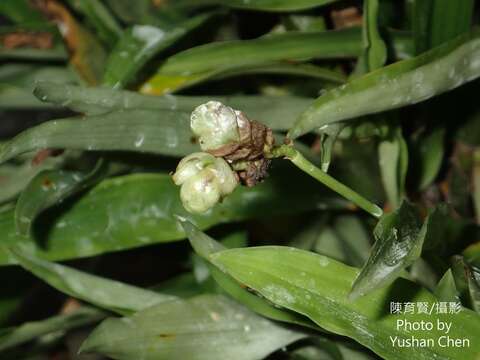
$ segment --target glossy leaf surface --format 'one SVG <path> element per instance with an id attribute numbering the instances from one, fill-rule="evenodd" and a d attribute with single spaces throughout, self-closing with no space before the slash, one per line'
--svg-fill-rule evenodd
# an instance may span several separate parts
<path id="1" fill-rule="evenodd" d="M 292 323 L 315 328 L 315 325 L 303 317 L 291 312 L 278 309 L 263 299 L 259 298 L 244 288 L 228 275 L 223 272 L 210 262 L 210 255 L 223 250 L 227 249 L 226 247 L 199 230 L 195 225 L 184 219 L 178 219 L 186 233 L 195 252 L 210 263 L 209 267 L 211 274 L 215 280 L 222 289 L 236 300 L 250 309 L 270 319 Z"/>
<path id="2" fill-rule="evenodd" d="M 477 59 L 480 55 L 480 40 L 478 32 L 472 32 L 417 57 L 395 63 L 363 76 L 330 91 L 318 98 L 299 118 L 293 128 L 289 131 L 289 136 L 293 139 L 314 129 L 323 127 L 332 123 L 413 104 L 426 100 L 436 95 L 453 89 L 475 79 L 480 76 L 480 63 Z"/>
<path id="3" fill-rule="evenodd" d="M 256 315 L 246 308 L 219 295 L 205 295 L 186 300 L 180 300 L 154 306 L 127 318 L 115 319 L 107 319 L 91 334 L 83 344 L 80 351 L 100 353 L 114 359 L 130 359 L 140 356 L 145 360 L 156 359 L 214 360 L 218 359 L 247 360 L 261 359 L 278 349 L 304 337 L 302 333 L 287 329 Z"/>
<path id="4" fill-rule="evenodd" d="M 131 28 L 125 31 L 110 55 L 107 62 L 103 81 L 105 85 L 120 88 L 126 85 L 147 62 L 159 52 L 169 47 L 188 32 L 203 24 L 211 15 L 200 15 L 188 20 L 184 23 L 173 29 L 165 31 L 157 27 L 149 25 L 135 25 Z"/>
<path id="5" fill-rule="evenodd" d="M 25 251 L 20 247 L 15 247 L 11 249 L 14 257 L 21 266 L 60 291 L 71 296 L 85 301 L 108 310 L 122 314 L 129 314 L 141 310 L 158 303 L 171 301 L 176 299 L 176 297 L 144 289 L 113 280 L 89 274 L 73 268 L 39 259 Z"/>
<path id="6" fill-rule="evenodd" d="M 195 96 L 175 95 L 155 96 L 143 95 L 130 91 L 101 88 L 87 88 L 71 85 L 67 85 L 60 87 L 52 83 L 42 82 L 35 87 L 34 94 L 43 101 L 57 105 L 67 107 L 75 111 L 89 115 L 95 115 L 120 110 L 165 110 L 178 112 L 176 126 L 181 129 L 189 125 L 185 119 L 187 115 L 181 113 L 191 113 L 195 107 L 210 100 L 215 100 L 242 111 L 249 117 L 261 122 L 276 130 L 284 130 L 289 128 L 294 122 L 297 116 L 308 106 L 312 103 L 313 99 L 293 96 L 253 96 L 243 95 L 221 96 Z"/>
<path id="7" fill-rule="evenodd" d="M 4 351 L 15 346 L 37 339 L 42 336 L 67 330 L 91 324 L 101 320 L 105 315 L 101 311 L 91 308 L 83 307 L 70 314 L 54 316 L 43 320 L 31 322 L 27 322 L 19 326 L 0 330 L 0 351 Z"/>
<path id="8" fill-rule="evenodd" d="M 480 350 L 480 344 L 474 340 L 474 335 L 480 331 L 480 316 L 467 309 L 463 309 L 457 314 L 402 314 L 402 319 L 409 321 L 450 321 L 452 326 L 448 336 L 470 339 L 470 347 L 461 348 L 443 347 L 436 345 L 432 347 L 393 347 L 391 338 L 402 339 L 426 336 L 423 330 L 407 330 L 397 326 L 398 315 L 389 313 L 390 301 L 404 302 L 425 302 L 432 307 L 437 299 L 427 291 L 406 280 L 398 279 L 391 285 L 383 289 L 375 291 L 355 301 L 348 300 L 348 295 L 352 282 L 358 273 L 357 269 L 345 265 L 323 256 L 292 248 L 275 246 L 267 246 L 227 250 L 211 255 L 211 260 L 225 272 L 269 300 L 278 305 L 308 316 L 320 326 L 335 333 L 350 337 L 372 350 L 382 357 L 389 360 L 420 359 L 436 358 L 445 360 L 458 358 L 475 360 Z M 427 334 L 435 343 L 445 332 L 434 329 Z"/>
<path id="9" fill-rule="evenodd" d="M 35 176 L 22 192 L 16 204 L 15 215 L 16 229 L 21 235 L 28 236 L 31 226 L 35 218 L 40 212 L 53 205 L 62 201 L 69 196 L 85 188 L 94 183 L 96 178 L 100 179 L 105 172 L 105 168 L 102 163 L 98 163 L 91 173 L 87 173 L 58 170 L 44 170 Z"/>
<path id="10" fill-rule="evenodd" d="M 377 224 L 374 230 L 374 236 L 376 240 L 369 258 L 363 267 L 361 272 L 353 284 L 351 294 L 352 298 L 356 298 L 385 285 L 391 282 L 400 275 L 405 268 L 410 265 L 420 256 L 428 225 L 428 221 L 422 224 L 418 211 L 414 206 L 404 201 L 399 209 L 392 213 L 384 215 Z"/>
<path id="11" fill-rule="evenodd" d="M 33 241 L 27 241 L 15 231 L 13 211 L 8 211 L 0 214 L 0 230 L 3 235 L 0 247 L 0 264 L 16 263 L 15 259 L 9 255 L 7 247 L 21 242 L 39 257 L 51 260 L 61 260 L 96 255 L 106 252 L 117 251 L 156 243 L 176 241 L 185 238 L 184 232 L 178 225 L 174 215 L 180 215 L 190 220 L 201 229 L 207 229 L 216 224 L 243 220 L 249 218 L 264 216 L 267 211 L 271 216 L 299 212 L 324 207 L 342 208 L 346 206 L 345 202 L 324 191 L 316 182 L 300 174 L 296 174 L 299 187 L 293 192 L 289 180 L 289 171 L 285 168 L 274 174 L 265 182 L 253 188 L 239 188 L 222 203 L 203 215 L 193 216 L 184 210 L 179 197 L 179 190 L 168 175 L 156 174 L 137 174 L 105 180 L 64 211 L 49 213 L 47 218 L 40 217 L 37 221 L 39 227 L 33 228 L 34 234 Z"/>

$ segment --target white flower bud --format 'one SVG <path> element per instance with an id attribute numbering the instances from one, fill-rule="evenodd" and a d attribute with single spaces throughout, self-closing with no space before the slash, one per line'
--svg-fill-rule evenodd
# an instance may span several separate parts
<path id="1" fill-rule="evenodd" d="M 232 192 L 238 184 L 235 174 L 226 161 L 221 158 L 217 158 L 210 154 L 206 153 L 194 153 L 181 160 L 177 167 L 176 171 L 173 175 L 173 180 L 177 185 L 181 185 L 180 197 L 184 206 L 189 212 L 196 213 L 202 213 L 208 210 L 212 207 L 224 197 Z"/>
<path id="2" fill-rule="evenodd" d="M 220 188 L 218 180 L 215 177 L 214 173 L 207 170 L 202 170 L 201 172 L 187 180 L 181 187 L 180 195 L 182 203 L 186 210 L 192 213 L 201 213 L 205 212 L 211 208 L 220 200 L 221 196 Z"/>
<path id="3" fill-rule="evenodd" d="M 205 151 L 217 149 L 227 144 L 231 143 L 240 142 L 240 137 L 236 111 L 216 101 L 210 101 L 197 107 L 191 114 L 191 129 L 199 138 L 200 147 Z"/>
<path id="4" fill-rule="evenodd" d="M 173 180 L 176 185 L 181 185 L 187 180 L 193 176 L 197 174 L 202 170 L 209 165 L 213 164 L 215 161 L 215 157 L 207 153 L 197 152 L 189 155 L 182 159 L 177 166 L 176 171 L 173 176 Z"/>

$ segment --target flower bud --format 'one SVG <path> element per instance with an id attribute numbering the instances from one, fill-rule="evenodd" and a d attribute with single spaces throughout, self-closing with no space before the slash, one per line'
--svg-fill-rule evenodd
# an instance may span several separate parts
<path id="1" fill-rule="evenodd" d="M 237 177 L 226 161 L 221 158 L 217 158 L 207 153 L 193 153 L 180 161 L 173 176 L 173 180 L 177 185 L 181 185 L 180 197 L 184 206 L 189 212 L 196 213 L 202 213 L 208 210 L 234 190 L 238 183 Z"/>
<path id="2" fill-rule="evenodd" d="M 197 107 L 191 114 L 191 129 L 199 138 L 200 147 L 205 151 L 214 150 L 231 143 L 235 143 L 240 141 L 239 127 L 237 121 L 237 115 L 235 110 L 216 101 L 210 101 Z"/>
<path id="3" fill-rule="evenodd" d="M 197 174 L 202 170 L 209 165 L 212 165 L 215 161 L 215 157 L 207 153 L 200 152 L 196 152 L 189 155 L 183 158 L 179 163 L 175 172 L 172 177 L 175 184 L 177 185 L 181 185 L 187 180 L 193 176 Z"/>

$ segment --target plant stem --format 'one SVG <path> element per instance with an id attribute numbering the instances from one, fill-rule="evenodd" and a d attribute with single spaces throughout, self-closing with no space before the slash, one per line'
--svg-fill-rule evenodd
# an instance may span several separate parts
<path id="1" fill-rule="evenodd" d="M 282 145 L 271 150 L 271 152 L 266 156 L 270 158 L 284 157 L 288 159 L 299 168 L 331 189 L 349 200 L 375 217 L 380 218 L 383 213 L 382 209 L 365 198 L 353 190 L 329 175 L 311 163 L 296 149 L 292 146 L 286 145 Z"/>

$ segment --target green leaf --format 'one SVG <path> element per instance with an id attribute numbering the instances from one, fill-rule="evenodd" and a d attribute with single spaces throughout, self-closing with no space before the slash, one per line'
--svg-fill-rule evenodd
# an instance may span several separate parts
<path id="1" fill-rule="evenodd" d="M 371 248 L 370 241 L 370 237 L 361 221 L 357 217 L 349 215 L 343 215 L 334 220 L 331 226 L 326 226 L 321 228 L 317 236 L 313 249 L 318 253 L 353 266 L 361 267 L 368 258 Z"/>
<path id="2" fill-rule="evenodd" d="M 92 352 L 99 353 L 114 359 L 131 359 L 141 357 L 145 360 L 176 359 L 189 360 L 221 360 L 225 359 L 238 360 L 253 360 L 263 358 L 272 352 L 306 336 L 300 332 L 287 329 L 256 315 L 244 307 L 219 295 L 205 295 L 186 300 L 180 300 L 154 306 L 127 318 L 115 319 L 111 317 L 98 326 L 82 345 L 80 352 Z"/>
<path id="3" fill-rule="evenodd" d="M 322 80 L 329 83 L 331 82 L 336 84 L 345 82 L 345 76 L 340 72 L 317 66 L 310 64 L 301 64 L 277 62 L 267 63 L 253 64 L 231 68 L 221 68 L 194 75 L 174 75 L 158 73 L 147 81 L 139 90 L 143 93 L 153 95 L 158 95 L 169 94 L 170 92 L 177 91 L 212 80 L 221 80 L 232 77 L 256 74 L 275 74 L 287 76 L 294 76 L 309 77 Z"/>
<path id="4" fill-rule="evenodd" d="M 480 270 L 466 263 L 460 255 L 453 258 L 452 273 L 455 281 L 455 285 L 458 291 L 463 304 L 469 307 L 478 313 L 480 313 Z"/>
<path id="5" fill-rule="evenodd" d="M 298 0 L 294 1 L 288 0 L 257 0 L 253 1 L 235 0 L 215 0 L 213 1 L 222 5 L 251 10 L 283 12 L 305 10 L 317 7 L 336 2 L 337 0 Z"/>
<path id="6" fill-rule="evenodd" d="M 45 22 L 45 20 L 42 16 L 40 12 L 27 0 L 2 0 L 0 3 L 0 14 L 7 16 L 8 18 L 17 23 L 39 22 L 40 21 Z"/>
<path id="7" fill-rule="evenodd" d="M 479 268 L 480 268 L 480 242 L 477 242 L 472 244 L 465 249 L 463 253 L 464 258 L 471 264 Z"/>
<path id="8" fill-rule="evenodd" d="M 32 163 L 33 157 L 29 156 L 26 160 L 17 164 L 13 163 L 5 163 L 0 166 L 0 177 L 2 180 L 2 185 L 0 189 L 0 204 L 13 199 L 28 185 L 31 180 L 41 172 L 46 170 L 55 168 L 64 162 L 64 157 L 51 157 L 46 159 L 42 162 L 40 164 Z"/>
<path id="9" fill-rule="evenodd" d="M 414 17 L 413 29 L 414 33 L 415 46 L 417 54 L 421 53 L 452 39 L 470 30 L 473 18 L 474 0 L 460 0 L 453 2 L 446 0 L 416 0 L 413 7 Z"/>
<path id="10" fill-rule="evenodd" d="M 445 150 L 444 143 L 445 133 L 445 129 L 441 128 L 438 128 L 427 135 L 421 137 L 416 141 L 418 156 L 415 162 L 415 166 L 418 166 L 420 171 L 420 177 L 418 181 L 420 191 L 426 189 L 435 179 L 441 167 L 444 158 Z"/>
<path id="11" fill-rule="evenodd" d="M 347 58 L 357 56 L 361 49 L 360 34 L 357 28 L 338 31 L 320 32 L 289 32 L 281 34 L 268 35 L 252 40 L 242 40 L 212 43 L 188 49 L 169 57 L 159 69 L 159 73 L 182 75 L 186 73 L 191 74 L 201 73 L 225 67 L 231 69 L 235 67 L 284 60 L 304 60 L 314 58 Z"/>
<path id="12" fill-rule="evenodd" d="M 207 44 L 185 50 L 170 57 L 161 65 L 156 74 L 142 86 L 141 91 L 147 93 L 160 94 L 166 91 L 165 89 L 173 90 L 181 86 L 186 82 L 197 82 L 204 78 L 208 78 L 214 75 L 241 69 L 245 70 L 251 67 L 267 66 L 275 62 L 296 60 L 303 61 L 314 58 L 324 59 L 357 57 L 361 50 L 360 34 L 357 28 L 344 30 L 324 32 L 290 32 L 279 34 L 271 34 L 252 40 L 225 41 Z"/>
<path id="13" fill-rule="evenodd" d="M 414 104 L 455 88 L 464 84 L 480 76 L 480 63 L 477 59 L 480 55 L 480 38 L 478 32 L 472 32 L 417 57 L 395 63 L 353 80 L 347 84 L 329 91 L 324 95 L 320 96 L 299 118 L 289 133 L 289 137 L 293 139 L 316 128 L 321 128 L 332 123 L 366 115 Z"/>
<path id="14" fill-rule="evenodd" d="M 382 176 L 382 180 L 389 203 L 393 209 L 397 209 L 400 205 L 404 197 L 405 189 L 405 184 L 408 167 L 408 148 L 400 127 L 396 127 L 388 138 L 381 140 L 378 147 L 379 165 L 380 171 Z"/>
<path id="15" fill-rule="evenodd" d="M 124 22 L 131 24 L 132 23 L 138 23 L 143 24 L 150 21 L 150 14 L 149 14 L 151 2 L 150 0 L 137 0 L 133 7 L 130 0 L 106 0 L 106 2 L 113 12 L 118 17 Z"/>
<path id="16" fill-rule="evenodd" d="M 480 344 L 475 341 L 475 334 L 480 333 L 480 316 L 467 309 L 463 309 L 457 314 L 392 314 L 388 314 L 390 302 L 426 302 L 429 307 L 434 306 L 437 300 L 431 293 L 404 279 L 398 279 L 391 285 L 373 292 L 355 301 L 351 301 L 348 296 L 351 285 L 358 273 L 355 269 L 323 256 L 292 248 L 273 246 L 226 250 L 211 255 L 212 261 L 235 279 L 258 292 L 262 296 L 278 305 L 305 315 L 310 318 L 323 328 L 334 333 L 352 338 L 387 360 L 422 359 L 456 359 L 475 360 L 480 350 Z M 450 338 L 469 339 L 470 347 L 442 347 L 436 344 L 431 347 L 400 347 L 392 345 L 392 339 L 427 338 L 425 331 L 408 329 L 396 323 L 400 319 L 411 322 L 423 321 L 428 322 L 446 321 L 451 322 Z M 435 343 L 446 333 L 433 327 L 432 331 L 428 331 L 428 336 Z"/>
<path id="17" fill-rule="evenodd" d="M 210 262 L 210 255 L 226 249 L 226 247 L 202 232 L 190 222 L 182 218 L 179 218 L 180 223 L 188 237 L 192 246 L 197 254 L 208 261 L 210 273 L 223 290 L 237 301 L 259 314 L 271 319 L 316 328 L 316 326 L 306 319 L 294 313 L 275 308 L 272 304 L 258 297 L 251 293 L 228 275 L 223 273 L 220 269 Z"/>
<path id="18" fill-rule="evenodd" d="M 0 163 L 26 152 L 46 148 L 53 148 L 87 150 L 116 150 L 154 153 L 163 155 L 182 156 L 200 150 L 189 127 L 189 114 L 170 110 L 129 110 L 112 112 L 103 115 L 84 117 L 76 117 L 46 122 L 25 131 L 0 147 Z"/>
<path id="19" fill-rule="evenodd" d="M 99 0 L 68 0 L 69 5 L 86 17 L 86 21 L 95 28 L 96 32 L 101 40 L 106 44 L 112 46 L 117 41 L 121 34 L 121 28 L 116 19 L 112 15 L 107 7 Z"/>
<path id="20" fill-rule="evenodd" d="M 95 309 L 86 307 L 82 307 L 70 314 L 54 316 L 43 320 L 23 323 L 24 324 L 18 326 L 0 330 L 0 351 L 3 351 L 30 341 L 34 341 L 42 336 L 54 333 L 63 332 L 76 328 L 92 324 L 99 321 L 106 316 L 105 314 Z"/>
<path id="21" fill-rule="evenodd" d="M 75 78 L 73 72 L 66 68 L 57 66 L 44 66 L 16 63 L 0 65 L 0 108 L 4 109 L 27 108 L 36 109 L 47 108 L 51 108 L 53 105 L 43 103 L 32 95 L 32 91 L 37 81 L 47 80 L 52 81 L 61 88 L 60 84 L 75 83 Z"/>
<path id="22" fill-rule="evenodd" d="M 200 284 L 196 279 L 193 272 L 187 272 L 173 277 L 153 287 L 152 290 L 160 292 L 164 294 L 171 295 L 178 297 L 183 299 L 188 298 L 207 292 L 207 290 L 204 284 Z"/>
<path id="23" fill-rule="evenodd" d="M 323 171 L 327 173 L 332 159 L 332 154 L 335 143 L 340 134 L 345 128 L 344 124 L 333 124 L 326 129 L 326 131 L 322 132 L 319 139 L 320 147 L 320 158 L 322 172 Z"/>
<path id="24" fill-rule="evenodd" d="M 387 50 L 384 42 L 379 33 L 378 24 L 379 0 L 366 0 L 364 3 L 363 31 L 362 31 L 364 47 L 365 47 L 364 60 L 366 68 L 364 72 L 368 72 L 374 70 L 383 66 L 387 59 Z"/>
<path id="25" fill-rule="evenodd" d="M 472 193 L 473 202 L 475 210 L 477 224 L 480 224 L 480 148 L 476 148 L 472 156 L 473 160 L 472 171 L 473 195 Z"/>
<path id="26" fill-rule="evenodd" d="M 215 100 L 242 111 L 248 116 L 261 122 L 275 130 L 284 130 L 290 128 L 297 116 L 308 106 L 312 103 L 312 99 L 292 96 L 266 96 L 258 95 L 252 96 L 244 95 L 222 96 L 188 96 L 176 95 L 154 96 L 143 95 L 133 92 L 121 90 L 115 90 L 104 88 L 87 88 L 70 85 L 59 86 L 53 83 L 41 82 L 36 86 L 34 93 L 41 100 L 61 106 L 65 106 L 75 111 L 91 115 L 96 115 L 118 110 L 167 110 L 190 113 L 196 106 L 211 100 Z M 189 123 L 177 120 L 177 126 L 181 128 L 189 125 Z M 179 117 L 187 116 L 178 113 Z"/>
<path id="27" fill-rule="evenodd" d="M 180 24 L 176 27 L 170 30 L 165 31 L 157 27 L 149 25 L 135 25 L 124 32 L 122 36 L 111 53 L 107 62 L 103 81 L 105 85 L 117 88 L 123 87 L 129 83 L 149 60 L 159 53 L 172 45 L 186 34 L 203 24 L 210 18 L 212 14 L 203 14 L 194 17 Z"/>
<path id="28" fill-rule="evenodd" d="M 58 290 L 73 297 L 80 299 L 105 309 L 122 314 L 129 314 L 159 303 L 171 301 L 176 299 L 176 297 L 140 288 L 117 281 L 108 279 L 93 275 L 62 265 L 42 260 L 32 255 L 21 247 L 16 246 L 10 249 L 14 257 L 22 267 L 29 271 Z"/>
<path id="29" fill-rule="evenodd" d="M 116 251 L 158 243 L 176 241 L 186 238 L 184 232 L 178 225 L 174 215 L 179 215 L 188 219 L 201 229 L 207 229 L 217 224 L 237 221 L 263 216 L 267 213 L 271 216 L 290 214 L 321 208 L 330 208 L 345 209 L 346 203 L 332 194 L 327 192 L 307 176 L 295 172 L 297 187 L 292 189 L 290 181 L 292 174 L 286 167 L 276 169 L 265 182 L 253 188 L 239 188 L 215 208 L 203 215 L 191 215 L 183 208 L 179 196 L 179 189 L 167 174 L 137 174 L 105 180 L 68 207 L 49 212 L 37 220 L 39 226 L 33 229 L 33 241 L 27 241 L 15 231 L 13 211 L 0 213 L 0 231 L 3 235 L 0 247 L 0 264 L 16 263 L 7 250 L 8 246 L 21 242 L 39 257 L 51 260 L 61 260 L 95 255 L 107 252 Z"/>
<path id="30" fill-rule="evenodd" d="M 385 285 L 390 283 L 398 277 L 406 267 L 412 264 L 421 254 L 423 243 L 427 230 L 428 220 L 422 225 L 418 211 L 414 206 L 404 201 L 400 208 L 394 212 L 383 216 L 377 224 L 374 230 L 374 236 L 376 240 L 369 258 L 367 262 L 363 267 L 361 272 L 353 284 L 351 294 L 352 299 L 357 298 Z"/>
<path id="31" fill-rule="evenodd" d="M 165 109 L 175 98 L 159 99 L 157 106 L 161 109 L 122 110 L 120 104 L 120 109 L 103 114 L 84 117 L 76 117 L 49 121 L 32 128 L 28 129 L 0 146 L 0 162 L 4 162 L 21 154 L 38 149 L 49 148 L 57 148 L 96 151 L 126 151 L 143 152 L 173 156 L 183 156 L 199 150 L 197 140 L 190 128 L 190 112 L 196 104 L 200 104 L 206 98 L 179 98 L 179 102 L 183 103 L 182 107 L 189 108 L 188 112 L 176 110 Z M 280 97 L 276 98 L 235 97 L 235 98 L 223 98 L 227 104 L 232 104 L 246 112 L 248 117 L 259 119 L 255 116 L 264 116 L 264 123 L 274 129 L 285 129 L 288 122 L 293 120 L 294 116 L 300 111 L 300 107 L 310 101 L 302 98 L 288 98 L 284 100 Z M 72 106 L 77 109 L 83 107 L 83 103 L 75 101 Z M 116 107 L 115 100 L 123 101 L 121 97 L 112 100 L 112 106 Z M 88 106 L 96 112 L 100 112 L 98 106 Z M 281 111 L 287 107 L 292 106 L 283 115 Z M 272 108 L 273 104 L 281 104 L 279 108 Z M 135 98 L 141 103 L 143 99 Z M 132 123 L 132 118 L 137 120 Z"/>
<path id="32" fill-rule="evenodd" d="M 77 172 L 60 170 L 56 169 L 50 170 L 45 170 L 37 174 L 30 182 L 22 192 L 16 204 L 15 213 L 15 219 L 16 229 L 22 236 L 28 236 L 33 222 L 38 214 L 49 207 L 61 202 L 69 196 L 82 190 L 91 185 L 105 175 L 106 168 L 101 160 L 99 161 L 92 171 L 88 173 Z"/>
<path id="33" fill-rule="evenodd" d="M 437 285 L 434 292 L 435 295 L 440 301 L 457 302 L 460 300 L 459 295 L 451 269 L 448 269 L 445 273 Z"/>
<path id="34" fill-rule="evenodd" d="M 318 359 L 327 360 L 372 360 L 377 358 L 371 353 L 366 352 L 364 348 L 357 345 L 340 341 L 335 342 L 328 339 L 316 338 L 315 341 L 315 347 L 310 345 L 293 351 L 292 354 L 294 355 L 293 360 L 320 360 Z"/>

